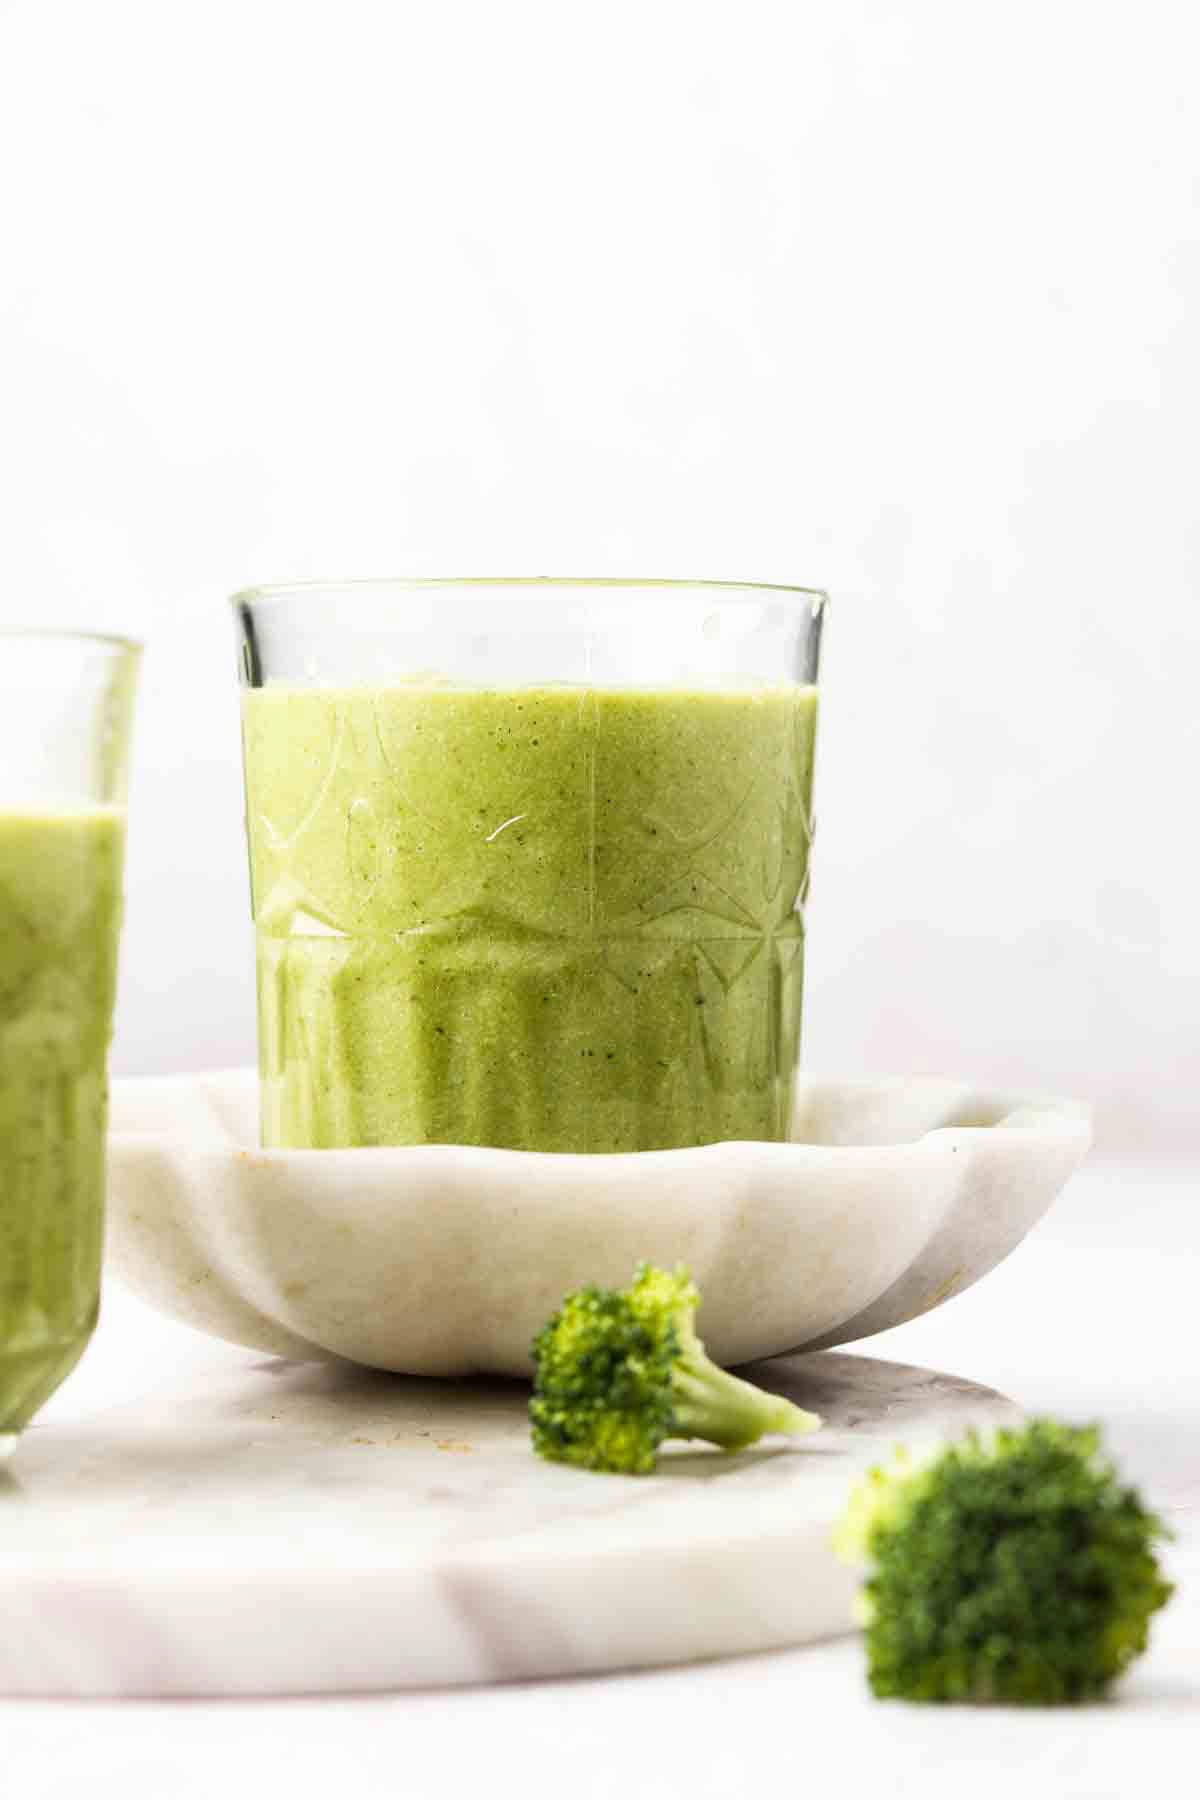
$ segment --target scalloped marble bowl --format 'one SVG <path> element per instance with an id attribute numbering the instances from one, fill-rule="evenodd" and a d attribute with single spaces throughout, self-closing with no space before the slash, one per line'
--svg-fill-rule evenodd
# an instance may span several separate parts
<path id="1" fill-rule="evenodd" d="M 111 1100 L 109 1254 L 118 1273 L 150 1305 L 212 1335 L 291 1359 L 335 1358 L 418 1375 L 527 1374 L 529 1339 L 565 1292 L 587 1281 L 623 1285 L 639 1258 L 688 1263 L 704 1294 L 699 1325 L 711 1354 L 725 1364 L 863 1339 L 935 1307 L 985 1275 L 1023 1238 L 1080 1162 L 1090 1142 L 1089 1109 L 1073 1102 L 988 1093 L 942 1080 L 802 1081 L 792 1144 L 741 1143 L 624 1155 L 562 1155 L 445 1146 L 270 1152 L 257 1148 L 257 1079 L 251 1071 L 115 1082 Z"/>

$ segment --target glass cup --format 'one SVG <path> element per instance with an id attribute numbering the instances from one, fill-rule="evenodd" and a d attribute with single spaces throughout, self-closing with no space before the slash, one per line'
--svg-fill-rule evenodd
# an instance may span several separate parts
<path id="1" fill-rule="evenodd" d="M 237 595 L 248 843 L 257 948 L 262 1143 L 269 1148 L 451 1143 L 548 1151 L 618 1152 L 787 1136 L 799 1044 L 819 640 L 826 596 L 813 590 L 723 583 L 531 580 L 365 581 L 251 589 Z"/>
<path id="2" fill-rule="evenodd" d="M 120 922 L 129 736 L 140 646 L 114 637 L 0 629 L 0 1450 L 11 1450 L 18 1434 L 76 1364 L 95 1326 L 98 1310 L 104 1209 L 107 1070 Z"/>

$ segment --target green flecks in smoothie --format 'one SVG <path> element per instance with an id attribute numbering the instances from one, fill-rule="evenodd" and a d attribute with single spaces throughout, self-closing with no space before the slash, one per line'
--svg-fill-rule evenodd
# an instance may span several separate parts
<path id="1" fill-rule="evenodd" d="M 69 1372 L 85 1346 L 96 1319 L 103 1221 L 104 1147 L 107 1107 L 106 1066 L 114 993 L 124 839 L 123 815 L 113 808 L 61 813 L 0 812 L 0 1432 L 20 1429 Z"/>
<path id="2" fill-rule="evenodd" d="M 243 697 L 248 827 L 256 921 L 264 1144 L 297 1145 L 451 1142 L 549 1150 L 616 1151 L 785 1136 L 799 1033 L 816 694 L 811 688 L 609 690 L 564 687 L 512 690 L 415 685 L 344 689 L 266 687 Z"/>

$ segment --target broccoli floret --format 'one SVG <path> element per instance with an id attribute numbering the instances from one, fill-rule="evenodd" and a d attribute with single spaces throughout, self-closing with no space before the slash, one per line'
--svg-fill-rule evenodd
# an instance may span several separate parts
<path id="1" fill-rule="evenodd" d="M 976 1433 L 920 1463 L 901 1452 L 892 1468 L 874 1470 L 856 1487 L 834 1543 L 845 1560 L 869 1565 L 860 1603 L 866 1634 L 869 1682 L 874 1695 L 926 1702 L 1078 1703 L 1097 1698 L 1146 1646 L 1149 1619 L 1173 1591 L 1162 1577 L 1153 1547 L 1168 1531 L 1100 1457 L 1100 1431 L 1042 1419 L 983 1438 Z"/>
<path id="2" fill-rule="evenodd" d="M 587 1469 L 632 1474 L 651 1473 L 659 1445 L 668 1438 L 701 1438 L 733 1452 L 772 1432 L 799 1434 L 817 1429 L 820 1419 L 725 1372 L 708 1358 L 693 1326 L 699 1294 L 683 1267 L 671 1273 L 643 1262 L 626 1290 L 604 1290 L 591 1285 L 569 1295 L 532 1342 L 535 1377 L 530 1409 L 534 1449 L 545 1457 Z"/>

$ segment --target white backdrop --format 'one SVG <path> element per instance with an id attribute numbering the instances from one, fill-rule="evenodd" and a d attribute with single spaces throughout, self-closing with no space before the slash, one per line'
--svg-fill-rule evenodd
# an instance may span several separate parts
<path id="1" fill-rule="evenodd" d="M 1160 3 L 730 0 L 420 0 L 0 0 L 0 618 L 134 630 L 149 641 L 137 742 L 117 1071 L 195 1067 L 249 1058 L 254 1024 L 228 591 L 254 579 L 373 573 L 626 573 L 801 581 L 832 589 L 810 950 L 808 1062 L 823 1069 L 936 1071 L 1093 1096 L 1108 1146 L 1176 1148 L 1200 1136 L 1200 887 L 1196 856 L 1200 713 L 1196 419 L 1200 393 L 1200 165 L 1190 1 Z"/>

